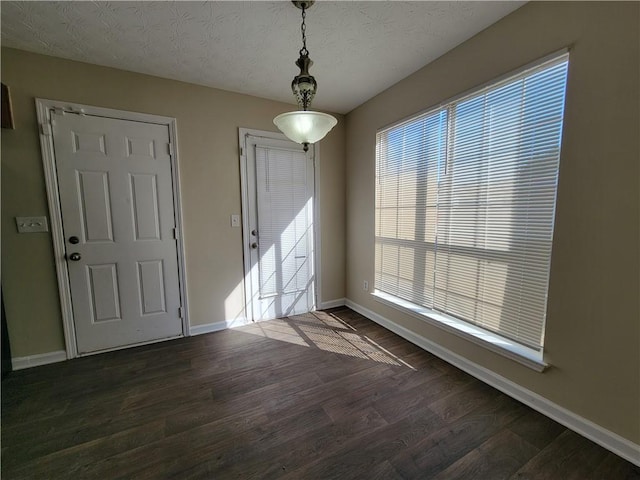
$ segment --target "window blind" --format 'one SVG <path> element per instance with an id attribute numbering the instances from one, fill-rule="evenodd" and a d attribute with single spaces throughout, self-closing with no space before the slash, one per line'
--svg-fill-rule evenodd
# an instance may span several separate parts
<path id="1" fill-rule="evenodd" d="M 257 212 L 260 262 L 258 271 L 260 298 L 264 298 L 307 291 L 312 273 L 311 256 L 312 241 L 313 207 L 311 199 L 313 192 L 313 178 L 310 174 L 308 156 L 302 151 L 255 145 Z"/>
<path id="2" fill-rule="evenodd" d="M 476 325 L 533 349 L 541 350 L 543 342 L 568 60 L 568 53 L 428 112 L 381 131 L 377 135 L 376 166 L 375 288 L 393 296 Z"/>

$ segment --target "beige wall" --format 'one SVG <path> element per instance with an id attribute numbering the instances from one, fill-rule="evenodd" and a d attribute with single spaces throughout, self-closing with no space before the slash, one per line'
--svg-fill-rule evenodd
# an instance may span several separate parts
<path id="1" fill-rule="evenodd" d="M 13 357 L 24 356 L 65 349 L 50 234 L 17 234 L 14 216 L 48 215 L 47 204 L 34 103 L 36 97 L 166 116 L 177 118 L 189 305 L 192 326 L 235 318 L 242 309 L 243 254 L 240 229 L 230 227 L 229 215 L 241 211 L 238 145 L 238 127 L 277 131 L 271 120 L 276 114 L 296 108 L 291 105 L 199 86 L 8 49 L 2 49 L 2 81 L 11 88 L 16 124 L 16 130 L 2 130 L 2 281 Z M 326 301 L 344 297 L 344 236 L 345 224 L 344 185 L 344 120 L 339 116 L 339 124 L 321 143 L 320 171 L 322 287 L 319 299 Z"/>
<path id="2" fill-rule="evenodd" d="M 640 126 L 639 87 L 640 3 L 553 3 L 531 2 L 347 115 L 347 298 L 388 318 L 602 426 L 634 442 L 640 444 L 639 200 Z M 545 358 L 553 367 L 543 374 L 536 372 L 383 305 L 362 290 L 362 280 L 374 281 L 374 174 L 376 130 L 569 45 L 571 49 L 549 297 L 545 349 Z"/>

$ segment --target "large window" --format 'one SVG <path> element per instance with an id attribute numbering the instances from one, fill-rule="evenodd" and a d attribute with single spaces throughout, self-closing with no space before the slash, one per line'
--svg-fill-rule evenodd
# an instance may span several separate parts
<path id="1" fill-rule="evenodd" d="M 543 344 L 568 59 L 568 54 L 563 54 L 447 104 L 378 132 L 376 160 L 376 265 L 375 288 L 378 295 L 398 304 L 420 307 L 426 313 L 469 324 L 533 351 L 541 352 Z"/>

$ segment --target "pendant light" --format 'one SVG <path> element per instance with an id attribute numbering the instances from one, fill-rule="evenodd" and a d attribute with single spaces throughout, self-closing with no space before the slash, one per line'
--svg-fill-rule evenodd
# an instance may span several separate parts
<path id="1" fill-rule="evenodd" d="M 315 1 L 295 1 L 291 2 L 298 8 L 302 10 L 302 22 L 301 26 L 302 40 L 302 48 L 299 52 L 300 57 L 295 63 L 301 72 L 293 78 L 291 87 L 298 104 L 302 110 L 280 114 L 274 118 L 273 122 L 288 138 L 295 142 L 303 145 L 304 151 L 308 151 L 308 145 L 324 138 L 331 129 L 337 124 L 337 120 L 332 116 L 324 113 L 309 110 L 312 101 L 317 91 L 317 83 L 315 79 L 309 72 L 309 68 L 313 65 L 313 61 L 309 58 L 309 52 L 306 46 L 306 11 Z"/>

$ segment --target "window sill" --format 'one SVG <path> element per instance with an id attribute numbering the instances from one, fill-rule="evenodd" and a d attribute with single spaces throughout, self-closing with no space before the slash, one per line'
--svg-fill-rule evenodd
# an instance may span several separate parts
<path id="1" fill-rule="evenodd" d="M 376 290 L 372 294 L 376 300 L 453 334 L 465 339 L 539 372 L 543 372 L 549 365 L 543 361 L 543 353 L 536 351 L 470 324 L 433 310 L 413 304 L 407 301 L 380 291 Z"/>

